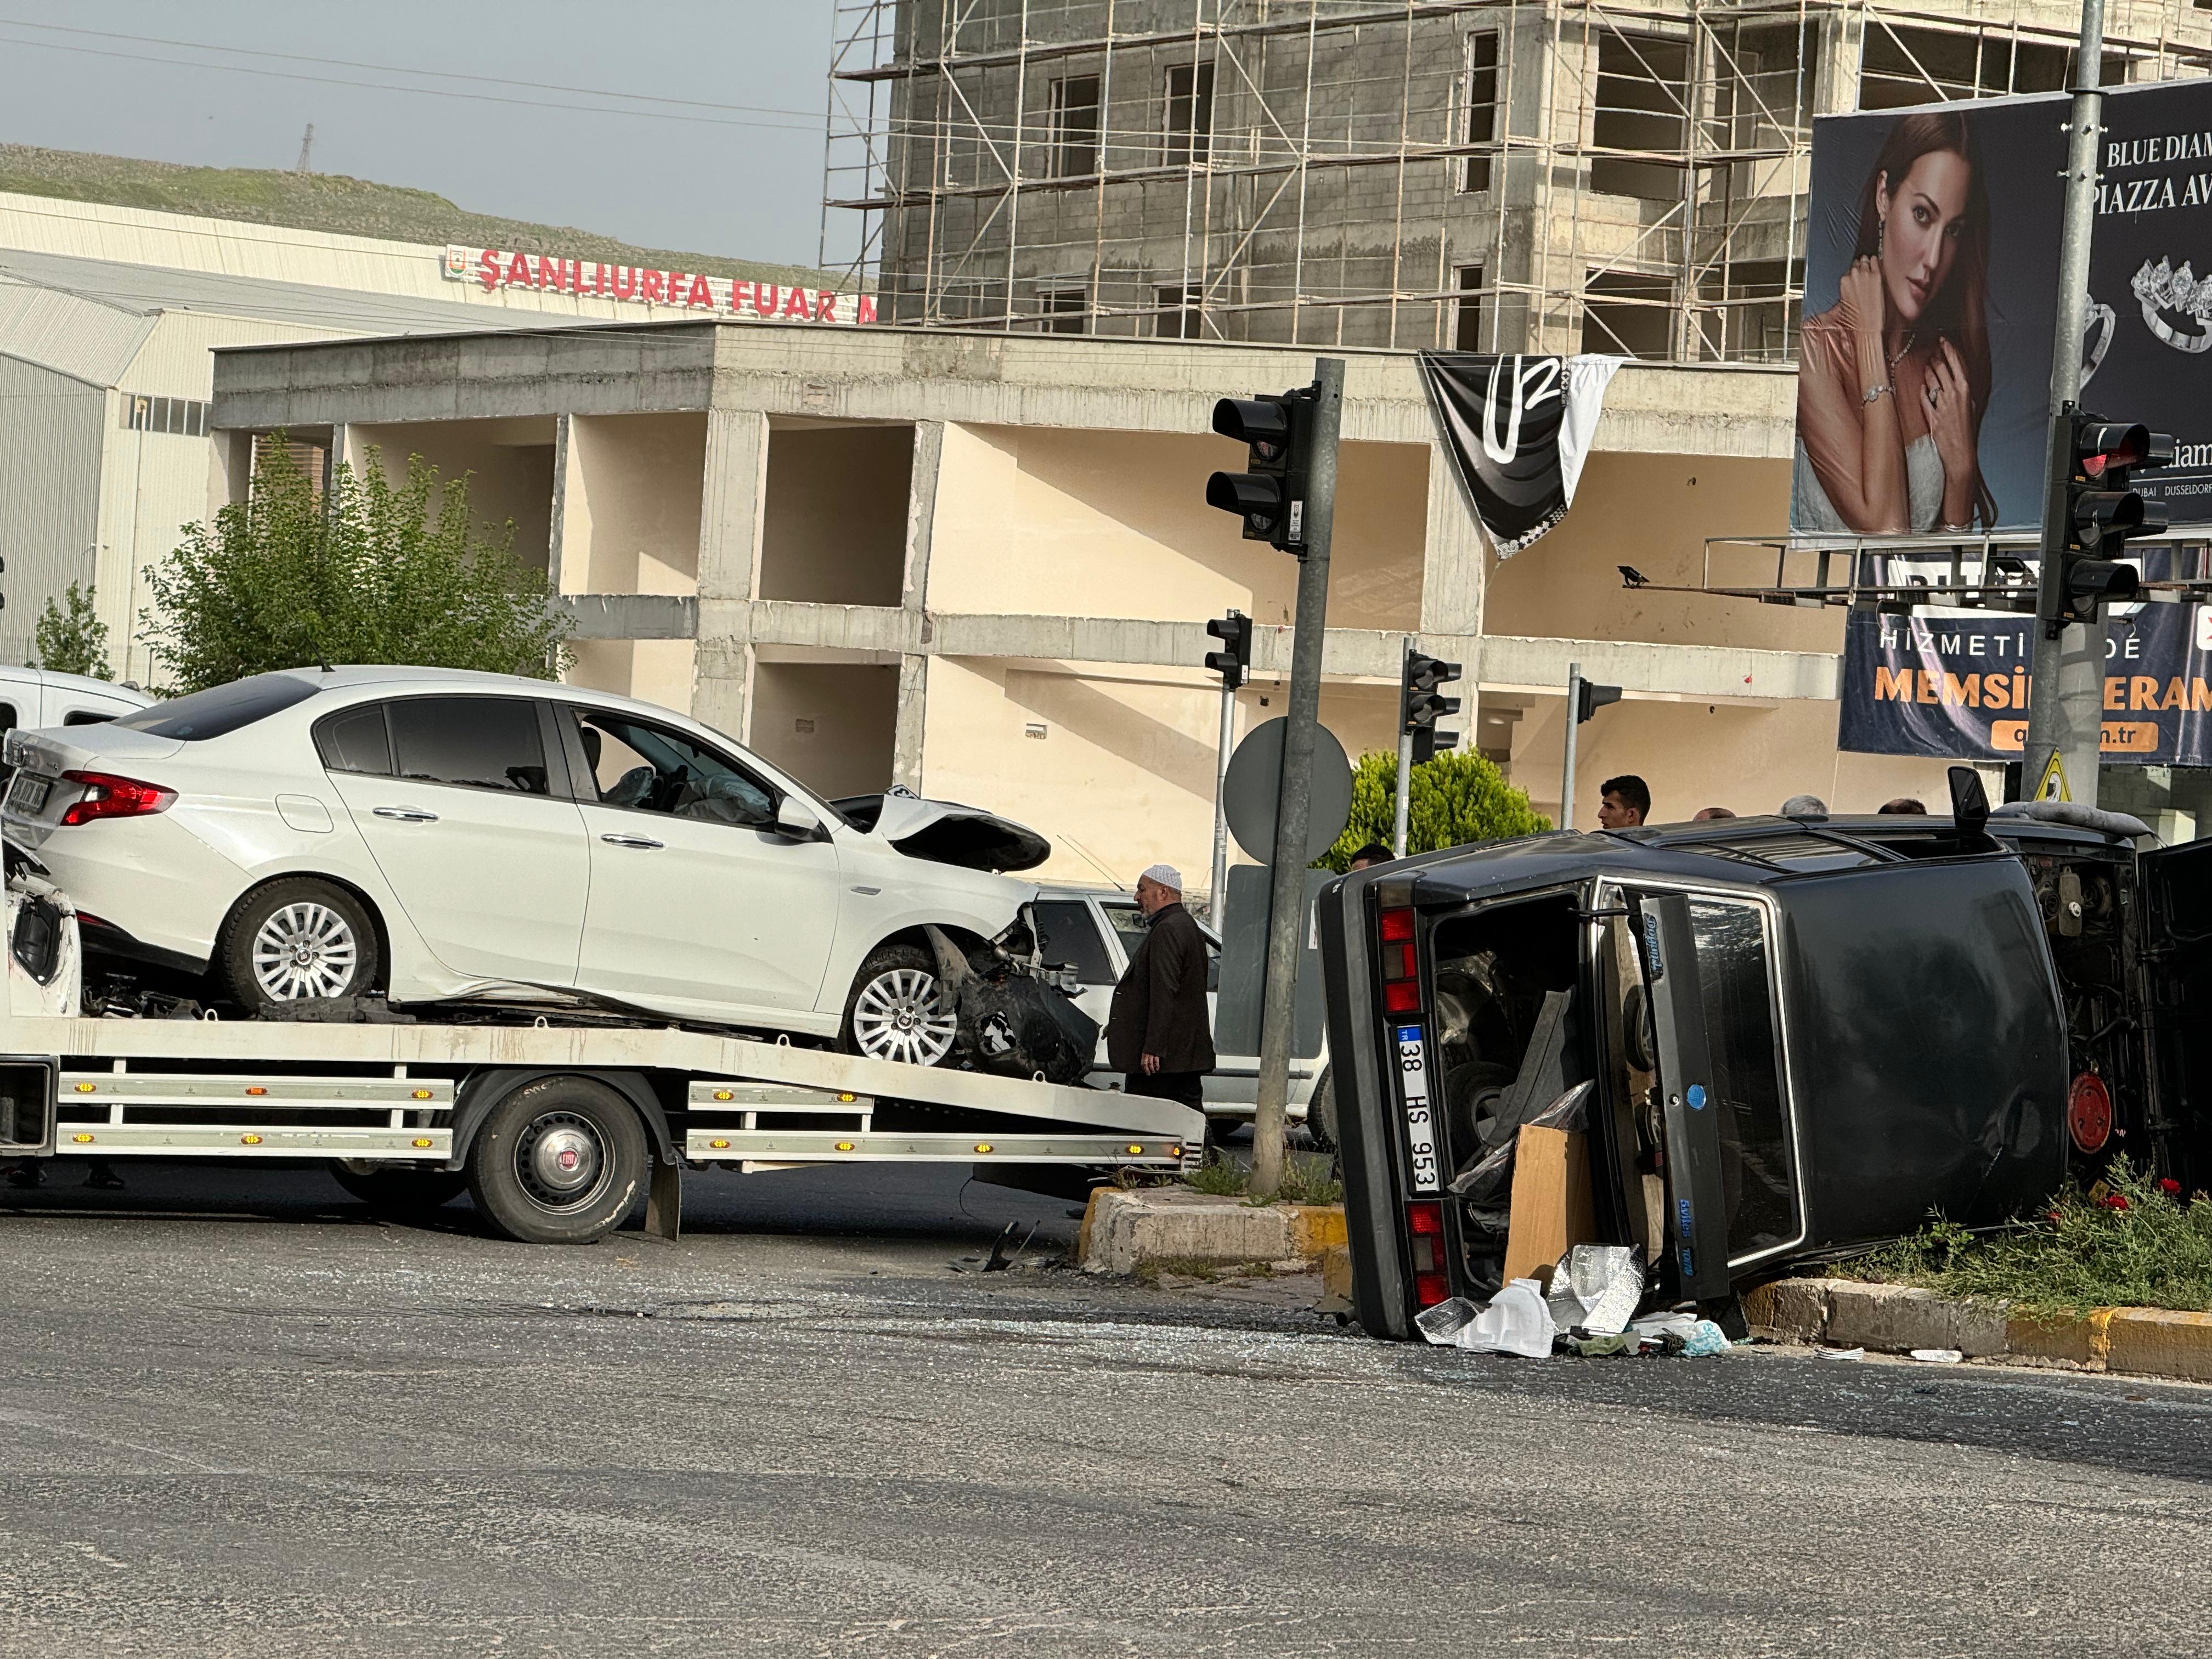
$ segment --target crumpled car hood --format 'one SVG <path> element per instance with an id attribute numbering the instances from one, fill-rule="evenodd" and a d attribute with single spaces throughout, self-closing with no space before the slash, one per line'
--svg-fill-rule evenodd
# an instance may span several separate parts
<path id="1" fill-rule="evenodd" d="M 1002 872 L 1024 871 L 1042 863 L 1052 854 L 1051 842 L 1034 830 L 1000 816 L 959 804 L 923 799 L 896 787 L 881 795 L 847 797 L 832 803 L 848 821 L 884 838 L 906 855 L 964 868 Z"/>

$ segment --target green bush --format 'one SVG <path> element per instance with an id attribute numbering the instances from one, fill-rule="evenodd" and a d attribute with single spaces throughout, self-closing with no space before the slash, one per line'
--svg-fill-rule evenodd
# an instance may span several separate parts
<path id="1" fill-rule="evenodd" d="M 477 530 L 469 507 L 467 477 L 444 482 L 421 457 L 410 457 L 405 483 L 393 485 L 372 448 L 362 473 L 338 464 L 325 498 L 291 457 L 281 434 L 263 445 L 248 499 L 222 508 L 212 525 L 185 526 L 182 544 L 149 574 L 155 605 L 139 619 L 170 690 L 190 693 L 259 672 L 317 664 L 406 664 L 545 678 L 560 672 L 574 619 L 556 604 L 545 574 L 513 555 L 513 523 L 489 538 Z"/>
<path id="2" fill-rule="evenodd" d="M 2087 1190 L 2069 1186 L 2030 1223 L 2006 1231 L 1978 1235 L 1939 1217 L 1920 1232 L 1885 1249 L 1841 1264 L 1832 1270 L 1844 1276 L 1923 1285 L 1949 1295 L 2004 1300 L 2026 1313 L 2076 1316 L 2098 1307 L 2142 1306 L 2185 1311 L 2212 1311 L 2212 1199 L 2201 1191 L 2184 1199 L 2177 1184 L 2136 1173 L 2125 1158 L 2115 1161 L 2104 1180 Z"/>
<path id="3" fill-rule="evenodd" d="M 49 597 L 35 627 L 35 644 L 40 668 L 102 679 L 114 678 L 106 653 L 109 628 L 98 616 L 94 605 L 94 590 L 90 586 L 81 588 L 73 580 L 66 591 L 66 610 Z"/>
<path id="4" fill-rule="evenodd" d="M 1506 839 L 1550 830 L 1552 821 L 1531 809 L 1526 792 L 1509 784 L 1495 763 L 1479 753 L 1454 750 L 1413 767 L 1409 793 L 1407 851 L 1409 854 L 1483 842 Z M 1394 827 L 1396 757 L 1394 751 L 1372 751 L 1362 757 L 1354 772 L 1352 804 L 1346 828 L 1317 864 L 1341 873 L 1358 848 L 1372 842 L 1389 846 Z"/>

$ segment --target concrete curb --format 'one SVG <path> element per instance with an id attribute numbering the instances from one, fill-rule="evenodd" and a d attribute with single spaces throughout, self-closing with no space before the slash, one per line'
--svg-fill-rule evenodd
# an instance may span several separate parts
<path id="1" fill-rule="evenodd" d="M 1131 1190 L 1109 1187 L 1093 1190 L 1080 1229 L 1076 1261 L 1084 1272 L 1127 1277 L 1147 1265 L 1226 1266 L 1296 1260 L 1316 1261 L 1329 1248 L 1344 1244 L 1346 1236 L 1342 1207 L 1285 1204 L 1255 1206 L 1236 1197 L 1218 1197 L 1176 1187 Z"/>
<path id="2" fill-rule="evenodd" d="M 1991 1358 L 2106 1372 L 2212 1382 L 2212 1314 L 2133 1308 L 2100 1309 L 2078 1320 L 2040 1321 L 2011 1312 L 2006 1304 L 1957 1302 L 1925 1289 L 1838 1279 L 1799 1279 L 1775 1281 L 1744 1294 L 1746 1319 L 1757 1332 L 1786 1340 L 1901 1353 L 1915 1348 L 1951 1348 L 1972 1358 Z"/>

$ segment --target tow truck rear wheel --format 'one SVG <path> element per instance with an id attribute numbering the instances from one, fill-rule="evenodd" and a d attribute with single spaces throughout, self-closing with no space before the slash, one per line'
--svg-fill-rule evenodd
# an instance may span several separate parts
<path id="1" fill-rule="evenodd" d="M 461 1194 L 469 1184 L 466 1173 L 404 1164 L 388 1164 L 349 1159 L 331 1164 L 331 1176 L 345 1191 L 380 1214 L 417 1214 L 441 1207 Z"/>
<path id="2" fill-rule="evenodd" d="M 467 1156 L 469 1185 L 476 1205 L 502 1232 L 521 1243 L 588 1244 L 616 1228 L 634 1205 L 647 1179 L 648 1148 L 644 1127 L 635 1108 L 614 1091 L 590 1079 L 557 1076 L 522 1085 L 493 1107 L 479 1129 Z"/>

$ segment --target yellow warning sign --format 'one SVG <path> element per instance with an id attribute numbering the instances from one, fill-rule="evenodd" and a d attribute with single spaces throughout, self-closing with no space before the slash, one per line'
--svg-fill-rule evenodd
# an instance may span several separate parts
<path id="1" fill-rule="evenodd" d="M 2054 750 L 2041 775 L 2033 797 L 2036 800 L 2058 801 L 2070 801 L 2072 798 L 2060 755 Z"/>

